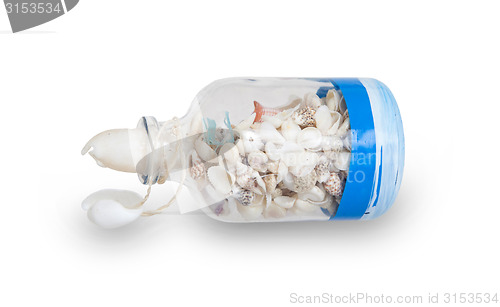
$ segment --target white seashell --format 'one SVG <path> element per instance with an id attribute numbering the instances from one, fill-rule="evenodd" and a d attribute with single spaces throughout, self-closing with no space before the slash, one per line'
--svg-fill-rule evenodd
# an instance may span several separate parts
<path id="1" fill-rule="evenodd" d="M 277 148 L 275 144 L 271 142 L 267 142 L 265 146 L 265 151 L 269 159 L 270 160 L 274 161 L 278 161 L 279 160 L 281 156 L 280 152 Z"/>
<path id="2" fill-rule="evenodd" d="M 87 214 L 89 219 L 94 223 L 99 226 L 108 229 L 112 229 L 124 226 L 136 220 L 142 213 L 142 207 L 135 209 L 130 209 L 126 208 L 121 204 L 113 200 L 101 200 L 97 202 L 89 209 Z"/>
<path id="3" fill-rule="evenodd" d="M 275 116 L 278 118 L 283 122 L 289 119 L 295 111 L 299 109 L 302 101 L 300 98 L 295 100 L 291 103 L 291 107 L 293 104 L 294 106 L 279 113 Z"/>
<path id="4" fill-rule="evenodd" d="M 323 105 L 318 108 L 315 114 L 316 126 L 323 134 L 326 134 L 327 132 L 332 126 L 334 122 L 332 115 L 328 107 Z"/>
<path id="5" fill-rule="evenodd" d="M 283 177 L 282 181 L 285 188 L 289 190 L 294 190 L 294 180 L 295 178 L 292 174 L 287 172 Z"/>
<path id="6" fill-rule="evenodd" d="M 317 186 L 314 186 L 313 188 L 306 192 L 300 193 L 298 193 L 298 198 L 302 200 L 307 201 L 319 202 L 325 199 L 325 192 Z"/>
<path id="7" fill-rule="evenodd" d="M 349 168 L 351 153 L 346 151 L 342 151 L 344 152 L 339 152 L 336 156 L 336 158 L 333 164 L 336 168 L 340 170 L 347 171 Z"/>
<path id="8" fill-rule="evenodd" d="M 261 216 L 263 211 L 265 207 L 263 203 L 264 196 L 260 195 L 256 195 L 251 205 L 246 206 L 242 205 L 239 201 L 236 201 L 238 211 L 244 219 L 251 220 L 257 219 Z"/>
<path id="9" fill-rule="evenodd" d="M 220 148 L 219 155 L 222 154 L 222 155 L 228 166 L 228 168 L 234 167 L 239 162 L 241 162 L 240 154 L 236 145 L 232 143 L 226 143 Z"/>
<path id="10" fill-rule="evenodd" d="M 317 149 L 321 146 L 322 140 L 322 134 L 320 130 L 316 128 L 312 127 L 308 127 L 299 132 L 299 133 L 297 137 L 297 144 L 305 148 L 315 150 L 313 149 Z"/>
<path id="11" fill-rule="evenodd" d="M 254 171 L 253 174 L 252 174 L 255 179 L 255 181 L 260 188 L 266 193 L 266 185 L 259 173 L 256 171 Z"/>
<path id="12" fill-rule="evenodd" d="M 328 107 L 331 111 L 339 111 L 340 107 L 341 95 L 336 90 L 332 89 L 327 92 L 326 99 L 326 103 Z"/>
<path id="13" fill-rule="evenodd" d="M 250 127 L 251 130 L 258 130 L 260 128 L 261 124 L 261 122 L 257 122 L 253 123 Z"/>
<path id="14" fill-rule="evenodd" d="M 136 220 L 143 213 L 143 207 L 135 208 L 144 198 L 134 192 L 125 190 L 116 190 L 108 189 L 96 192 L 88 196 L 82 203 L 82 209 L 86 210 L 88 218 L 94 223 L 99 226 L 108 229 L 118 228 L 128 224 Z"/>
<path id="15" fill-rule="evenodd" d="M 292 197 L 286 196 L 281 196 L 274 198 L 274 200 L 275 204 L 283 208 L 287 209 L 292 208 L 294 204 L 296 199 Z"/>
<path id="16" fill-rule="evenodd" d="M 272 173 L 274 174 L 278 174 L 279 168 L 279 161 L 272 161 L 267 163 L 267 170 Z"/>
<path id="17" fill-rule="evenodd" d="M 298 177 L 300 177 L 304 176 L 308 174 L 313 170 L 314 170 L 316 166 L 319 161 L 319 156 L 317 153 L 311 152 L 304 152 L 298 155 L 298 163 L 295 165 L 290 167 L 289 169 L 292 174 Z"/>
<path id="18" fill-rule="evenodd" d="M 271 202 L 267 204 L 266 207 L 263 212 L 264 217 L 269 218 L 281 218 L 285 216 L 286 214 L 286 209 L 279 206 L 274 202 Z"/>
<path id="19" fill-rule="evenodd" d="M 272 142 L 276 144 L 281 144 L 285 143 L 285 139 L 276 129 L 271 123 L 267 122 L 263 122 L 260 127 L 259 130 L 259 134 L 263 141 L 266 142 Z"/>
<path id="20" fill-rule="evenodd" d="M 213 162 L 217 159 L 217 155 L 215 151 L 206 143 L 202 140 L 202 136 L 195 141 L 195 149 L 200 158 L 204 161 L 209 162 L 207 161 Z"/>
<path id="21" fill-rule="evenodd" d="M 235 130 L 240 132 L 243 131 L 248 130 L 254 122 L 255 121 L 256 113 L 252 113 L 248 118 L 240 122 L 234 129 Z"/>
<path id="22" fill-rule="evenodd" d="M 348 114 L 347 113 L 347 107 L 346 102 L 344 98 L 345 97 L 341 97 L 340 99 L 339 108 L 339 113 L 343 114 L 345 118 Z"/>
<path id="23" fill-rule="evenodd" d="M 250 153 L 247 157 L 248 165 L 249 163 L 250 167 L 257 171 L 261 172 L 265 172 L 267 169 L 268 156 L 263 152 L 261 151 L 257 151 Z"/>
<path id="24" fill-rule="evenodd" d="M 288 141 L 295 142 L 297 138 L 298 133 L 302 130 L 301 129 L 297 123 L 293 120 L 289 118 L 290 119 L 285 120 L 281 126 L 281 132 L 284 138 Z"/>
<path id="25" fill-rule="evenodd" d="M 241 140 L 243 141 L 244 151 L 247 155 L 248 154 L 255 151 L 263 150 L 264 148 L 264 142 L 263 144 L 261 137 L 255 132 L 250 130 L 240 131 Z"/>
<path id="26" fill-rule="evenodd" d="M 274 116 L 263 115 L 262 117 L 262 121 L 265 122 L 272 124 L 275 127 L 273 128 L 278 128 L 282 125 L 283 121 L 283 120 L 276 115 Z"/>
<path id="27" fill-rule="evenodd" d="M 312 93 L 309 93 L 305 94 L 304 98 L 304 102 L 306 106 L 311 108 L 316 109 L 321 105 L 321 100 L 316 94 L 311 92 Z"/>
<path id="28" fill-rule="evenodd" d="M 279 163 L 277 175 L 277 183 L 280 183 L 288 173 L 288 168 L 284 162 L 282 161 L 279 162 Z"/>
<path id="29" fill-rule="evenodd" d="M 230 175 L 223 166 L 211 166 L 207 172 L 208 178 L 210 182 L 216 191 L 225 195 L 231 193 L 232 179 Z"/>
<path id="30" fill-rule="evenodd" d="M 346 118 L 342 124 L 341 124 L 336 133 L 339 137 L 341 137 L 345 136 L 345 135 L 350 128 L 350 122 L 349 118 Z"/>
<path id="31" fill-rule="evenodd" d="M 300 163 L 299 156 L 304 152 L 304 148 L 299 145 L 295 143 L 290 142 L 286 142 L 280 150 L 281 157 L 281 161 L 282 161 L 288 166 L 295 166 L 299 164 Z"/>
<path id="32" fill-rule="evenodd" d="M 333 123 L 332 123 L 331 127 L 327 130 L 326 135 L 334 135 L 336 134 L 343 119 L 342 115 L 340 113 L 336 112 L 331 112 L 331 115 Z"/>
<path id="33" fill-rule="evenodd" d="M 305 213 L 310 213 L 320 209 L 319 208 L 319 207 L 310 203 L 310 202 L 304 200 L 298 199 L 295 201 L 294 208 L 296 213 L 298 214 Z"/>
<path id="34" fill-rule="evenodd" d="M 266 193 L 269 194 L 273 194 L 276 188 L 277 184 L 277 182 L 276 175 L 270 174 L 272 175 L 266 175 L 263 179 L 264 183 L 265 181 Z"/>

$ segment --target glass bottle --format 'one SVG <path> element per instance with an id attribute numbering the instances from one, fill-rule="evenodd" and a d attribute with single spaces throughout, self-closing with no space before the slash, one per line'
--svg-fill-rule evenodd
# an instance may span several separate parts
<path id="1" fill-rule="evenodd" d="M 157 121 L 154 117 L 143 117 L 135 129 L 108 130 L 92 138 L 82 150 L 82 154 L 88 153 L 102 166 L 121 171 L 137 173 L 141 183 L 149 185 L 148 194 L 144 198 L 127 191 L 103 190 L 88 197 L 82 204 L 92 222 L 107 228 L 115 228 L 126 224 L 141 216 L 157 214 L 174 202 L 177 194 L 153 211 L 144 211 L 143 206 L 154 186 L 160 186 L 168 180 L 179 182 L 179 190 L 185 187 L 196 201 L 178 204 L 181 213 L 201 210 L 214 219 L 229 222 L 253 222 L 352 219 L 371 219 L 379 216 L 388 210 L 394 201 L 400 187 L 404 163 L 404 139 L 401 117 L 394 97 L 384 84 L 374 79 L 354 78 L 229 78 L 215 81 L 199 92 L 185 116 L 162 122 Z"/>

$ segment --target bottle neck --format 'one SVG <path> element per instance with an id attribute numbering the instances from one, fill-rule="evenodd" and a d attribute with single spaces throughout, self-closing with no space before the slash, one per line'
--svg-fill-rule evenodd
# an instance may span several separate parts
<path id="1" fill-rule="evenodd" d="M 141 183 L 148 185 L 152 185 L 157 183 L 161 184 L 165 182 L 169 176 L 171 172 L 186 166 L 183 159 L 194 142 L 193 138 L 189 136 L 192 131 L 190 131 L 190 125 L 192 121 L 189 117 L 177 118 L 162 122 L 158 122 L 154 117 L 147 116 L 140 119 L 137 128 L 143 130 L 147 137 L 148 143 L 148 154 L 143 157 L 137 164 L 136 170 Z"/>

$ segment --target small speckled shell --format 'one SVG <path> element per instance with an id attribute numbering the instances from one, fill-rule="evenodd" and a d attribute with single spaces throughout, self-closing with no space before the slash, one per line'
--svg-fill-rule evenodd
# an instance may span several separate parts
<path id="1" fill-rule="evenodd" d="M 327 192 L 331 195 L 338 197 L 342 196 L 343 189 L 343 185 L 342 181 L 337 173 L 332 172 L 327 180 L 324 184 L 324 187 Z"/>
<path id="2" fill-rule="evenodd" d="M 313 127 L 316 125 L 315 118 L 315 113 L 316 113 L 315 109 L 314 109 L 310 107 L 306 107 L 297 111 L 292 115 L 292 119 L 302 128 L 309 127 Z"/>
<path id="3" fill-rule="evenodd" d="M 235 196 L 240 203 L 244 206 L 247 206 L 251 204 L 254 199 L 255 195 L 252 191 L 244 189 L 239 191 L 235 195 Z"/>

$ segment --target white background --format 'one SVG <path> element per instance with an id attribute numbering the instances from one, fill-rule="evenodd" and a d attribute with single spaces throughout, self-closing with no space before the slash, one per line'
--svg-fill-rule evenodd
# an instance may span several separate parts
<path id="1" fill-rule="evenodd" d="M 0 306 L 289 306 L 291 292 L 303 295 L 366 293 L 373 295 L 424 295 L 439 292 L 500 292 L 499 218 L 500 214 L 498 149 L 500 72 L 499 6 L 493 1 L 156 1 L 83 0 L 64 17 L 22 33 L 11 34 L 6 14 L 0 9 L 0 73 L 2 192 L 0 223 Z M 374 77 L 388 84 L 397 99 L 403 119 L 406 141 L 406 163 L 401 191 L 392 209 L 384 217 L 368 222 L 245 224 L 225 224 L 201 215 L 166 215 L 142 220 L 126 228 L 107 232 L 89 223 L 79 204 L 86 195 L 101 188 L 123 188 L 146 192 L 135 176 L 97 167 L 91 157 L 81 157 L 79 152 L 90 136 L 109 128 L 134 127 L 142 115 L 153 115 L 162 120 L 184 115 L 197 91 L 215 79 L 235 76 Z"/>

